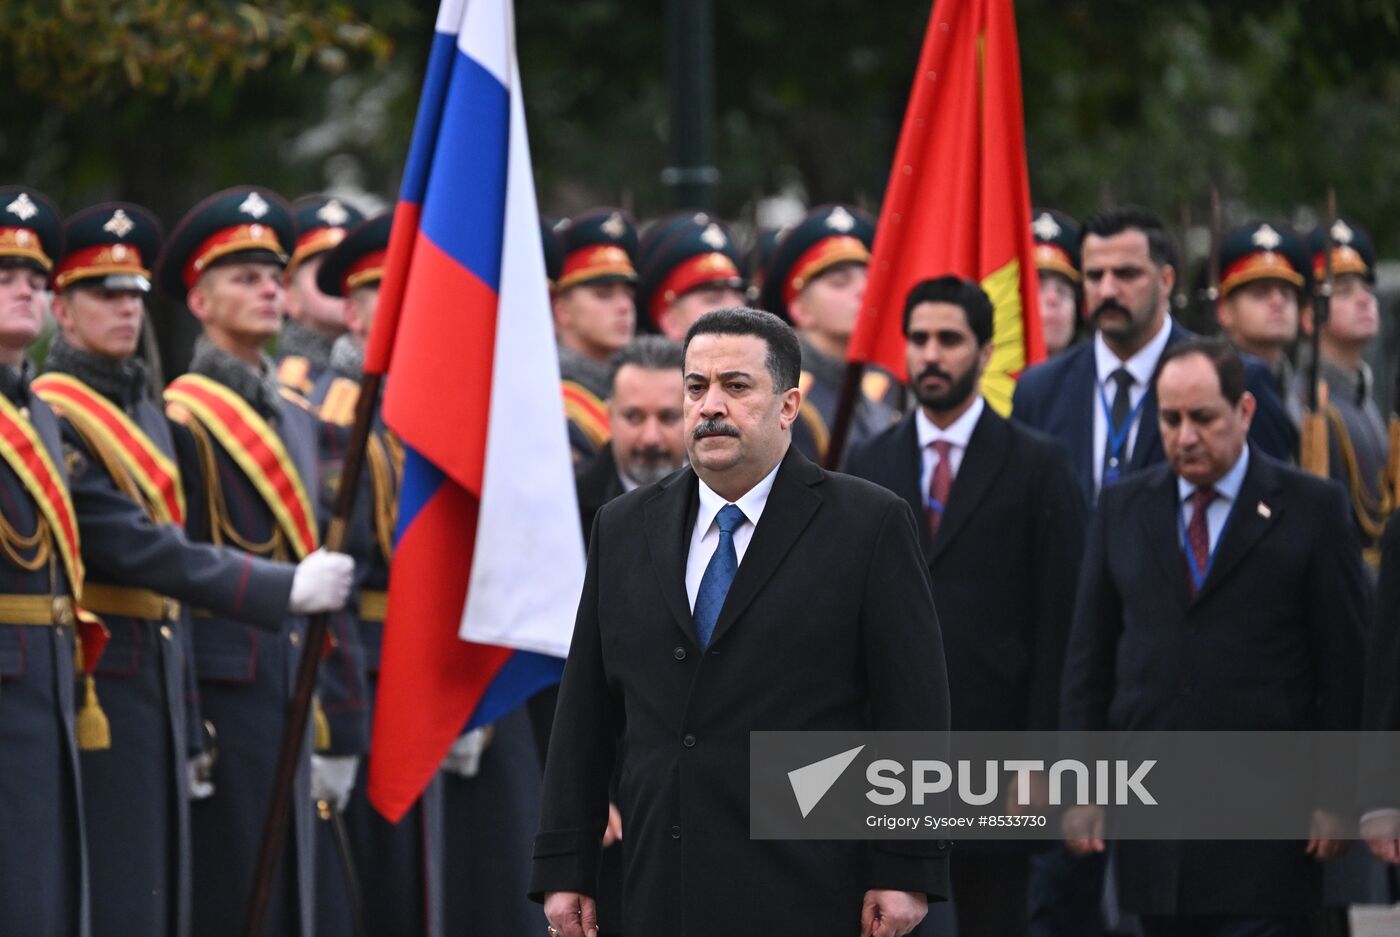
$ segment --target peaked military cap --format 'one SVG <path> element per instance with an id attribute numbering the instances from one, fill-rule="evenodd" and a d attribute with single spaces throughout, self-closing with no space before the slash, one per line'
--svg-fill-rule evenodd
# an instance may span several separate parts
<path id="1" fill-rule="evenodd" d="M 761 299 L 762 308 L 788 319 L 788 306 L 805 286 L 833 267 L 846 263 L 868 264 L 874 235 L 874 223 L 866 213 L 853 206 L 835 204 L 817 207 L 779 239 L 765 273 Z"/>
<path id="2" fill-rule="evenodd" d="M 55 259 L 62 253 L 62 239 L 60 215 L 51 201 L 35 189 L 21 186 L 0 187 L 0 258 L 14 258 L 47 275 L 52 270 Z"/>
<path id="3" fill-rule="evenodd" d="M 1370 235 L 1358 225 L 1344 218 L 1338 218 L 1330 225 L 1333 244 L 1332 263 L 1334 276 L 1352 273 L 1362 275 L 1368 282 L 1375 283 L 1375 250 Z M 1308 245 L 1312 258 L 1312 272 L 1315 279 L 1320 282 L 1326 277 L 1326 224 L 1313 229 L 1308 238 Z"/>
<path id="4" fill-rule="evenodd" d="M 52 279 L 55 290 L 61 290 L 74 285 L 99 286 L 115 290 L 150 291 L 152 276 L 151 269 L 159 252 L 162 233 L 158 220 L 147 209 L 131 203 L 109 202 L 87 208 L 70 217 L 63 225 L 64 251 L 53 272 Z"/>
<path id="5" fill-rule="evenodd" d="M 1265 279 L 1282 280 L 1303 291 L 1308 285 L 1309 254 L 1303 239 L 1290 226 L 1260 221 L 1254 221 L 1228 233 L 1221 241 L 1218 262 L 1220 280 L 1219 293 L 1222 298 L 1243 284 Z"/>
<path id="6" fill-rule="evenodd" d="M 1059 274 L 1077 286 L 1082 280 L 1080 253 L 1080 226 L 1077 221 L 1064 212 L 1054 209 L 1034 208 L 1032 212 L 1031 228 L 1034 242 L 1033 255 L 1037 270 Z"/>
<path id="7" fill-rule="evenodd" d="M 329 296 L 348 296 L 356 287 L 379 284 L 383 277 L 394 212 L 388 211 L 361 223 L 352 230 L 333 248 L 326 254 L 317 273 L 317 288 Z"/>
<path id="8" fill-rule="evenodd" d="M 657 323 L 667 307 L 689 292 L 711 284 L 742 290 L 743 282 L 739 267 L 741 258 L 732 236 L 722 223 L 703 212 L 684 212 L 659 220 L 647 233 L 641 244 L 638 255 L 639 281 L 637 305 L 648 313 L 652 322 Z"/>
<path id="9" fill-rule="evenodd" d="M 563 256 L 562 247 L 553 229 L 557 222 L 541 215 L 540 224 L 541 238 L 548 285 L 552 294 L 555 290 L 557 282 L 562 274 L 563 264 Z"/>
<path id="10" fill-rule="evenodd" d="M 638 236 L 636 223 L 627 213 L 615 208 L 598 208 L 559 222 L 554 230 L 559 241 L 563 256 L 560 275 L 555 281 L 556 292 L 586 283 L 636 282 L 637 276 L 633 260 L 638 250 Z"/>
<path id="11" fill-rule="evenodd" d="M 184 216 L 166 242 L 157 265 L 157 284 L 170 298 L 182 302 L 201 274 L 212 266 L 231 261 L 269 263 L 284 267 L 295 240 L 291 209 L 282 198 L 269 190 L 250 186 L 240 186 L 222 191 L 205 199 Z"/>
<path id="12" fill-rule="evenodd" d="M 366 219 L 362 212 L 338 198 L 321 195 L 308 195 L 297 199 L 292 205 L 292 217 L 295 234 L 295 243 L 284 273 L 285 278 L 290 281 L 301 263 L 312 257 L 332 249 L 344 239 L 348 232 Z"/>

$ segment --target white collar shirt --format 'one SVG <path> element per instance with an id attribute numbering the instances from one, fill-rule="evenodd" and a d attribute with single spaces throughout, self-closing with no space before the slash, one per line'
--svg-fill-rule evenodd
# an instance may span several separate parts
<path id="1" fill-rule="evenodd" d="M 690 606 L 693 612 L 702 577 L 719 543 L 720 530 L 715 521 L 719 512 L 728 502 L 697 476 L 699 499 L 699 506 L 688 550 L 685 574 L 685 584 Z M 782 463 L 781 458 L 770 472 L 734 503 L 744 514 L 746 521 L 735 530 L 733 536 L 737 560 L 742 566 L 746 551 L 769 498 L 777 473 Z"/>
<path id="2" fill-rule="evenodd" d="M 946 440 L 951 444 L 948 455 L 952 477 L 956 478 L 974 431 L 985 410 L 985 403 L 980 393 L 969 408 L 945 430 L 936 426 L 920 406 L 915 417 L 917 437 L 921 455 L 921 493 L 927 497 L 938 457 L 931 443 Z"/>
<path id="3" fill-rule="evenodd" d="M 1093 340 L 1097 379 L 1093 399 L 1090 404 L 1094 416 L 1091 460 L 1096 493 L 1102 485 L 1104 455 L 1108 438 L 1108 421 L 1103 402 L 1107 400 L 1110 408 L 1117 393 L 1117 385 L 1112 376 L 1119 367 L 1125 368 L 1134 379 L 1129 389 L 1129 403 L 1135 412 L 1124 450 L 1124 461 L 1130 458 L 1135 446 L 1141 422 L 1141 412 L 1136 410 L 1146 394 L 1159 359 L 1166 347 L 1173 323 L 1170 316 L 1165 316 L 1161 327 L 1146 345 L 1125 362 L 1110 350 L 1100 332 L 1096 333 Z"/>

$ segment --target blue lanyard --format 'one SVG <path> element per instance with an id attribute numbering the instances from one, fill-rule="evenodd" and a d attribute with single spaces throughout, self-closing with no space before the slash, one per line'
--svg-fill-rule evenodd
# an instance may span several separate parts
<path id="1" fill-rule="evenodd" d="M 1219 545 L 1223 541 L 1229 521 L 1233 513 L 1233 502 L 1228 506 L 1226 516 L 1214 545 L 1209 548 L 1207 558 L 1203 569 L 1197 568 L 1193 552 L 1190 548 L 1186 517 L 1186 504 L 1183 500 L 1178 511 L 1178 520 L 1181 545 L 1196 592 L 1200 591 L 1209 575 L 1213 565 Z M 1209 542 L 1209 521 L 1207 512 L 1206 522 L 1208 544 Z"/>
<path id="2" fill-rule="evenodd" d="M 1132 428 L 1146 403 L 1148 393 L 1144 393 L 1133 407 L 1121 428 L 1114 425 L 1110 405 L 1104 390 L 1102 380 L 1097 385 L 1105 421 L 1106 435 L 1110 457 L 1110 465 L 1105 474 L 1104 483 L 1115 481 L 1119 474 L 1119 469 L 1124 461 L 1123 454 Z"/>

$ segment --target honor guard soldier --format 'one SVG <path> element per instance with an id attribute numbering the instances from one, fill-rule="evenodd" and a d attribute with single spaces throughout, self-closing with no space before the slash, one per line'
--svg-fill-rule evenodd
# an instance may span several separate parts
<path id="1" fill-rule="evenodd" d="M 1069 215 L 1057 210 L 1036 208 L 1032 212 L 1033 257 L 1039 276 L 1039 308 L 1047 356 L 1053 357 L 1073 343 L 1079 333 L 1082 276 L 1079 258 L 1080 227 Z"/>
<path id="2" fill-rule="evenodd" d="M 202 714 L 216 729 L 217 755 L 213 768 L 214 795 L 193 806 L 194 934 L 237 934 L 246 913 L 263 818 L 266 814 L 299 657 L 321 648 L 304 648 L 305 614 L 339 610 L 349 593 L 353 569 L 350 557 L 319 550 L 315 510 L 309 495 L 316 483 L 315 418 L 306 408 L 283 398 L 263 344 L 280 329 L 283 269 L 294 237 L 290 211 L 278 196 L 261 188 L 239 187 L 213 195 L 187 213 L 166 242 L 157 269 L 157 283 L 172 299 L 183 302 L 203 326 L 188 373 L 166 388 L 167 413 L 183 427 L 175 439 L 186 490 L 187 530 L 192 540 L 228 546 L 247 555 L 250 570 L 256 559 L 300 563 L 293 574 L 291 566 L 258 600 L 277 600 L 288 612 L 275 631 L 258 628 L 256 618 L 193 610 L 194 649 Z M 314 882 L 309 731 L 294 782 L 291 848 L 273 885 L 265 935 L 312 933 Z"/>
<path id="3" fill-rule="evenodd" d="M 685 212 L 661 220 L 650 228 L 639 249 L 637 306 L 654 329 L 676 343 L 683 339 L 690 325 L 703 314 L 716 309 L 744 306 L 743 280 L 739 268 L 741 258 L 729 230 L 705 213 Z"/>
<path id="4" fill-rule="evenodd" d="M 30 188 L 0 187 L 0 492 L 4 493 L 0 518 L 0 744 L 0 831 L 0 933 L 68 937 L 88 934 L 89 907 L 75 722 L 75 601 L 83 584 L 83 567 L 57 421 L 49 407 L 31 391 L 32 368 L 25 351 L 39 337 L 44 321 L 48 278 L 61 246 L 60 216 L 47 198 Z"/>
<path id="5" fill-rule="evenodd" d="M 189 933 L 191 874 L 187 758 L 195 755 L 202 730 L 194 697 L 188 607 L 192 605 L 278 630 L 286 614 L 285 596 L 278 597 L 291 569 L 228 549 L 190 542 L 184 531 L 186 504 L 170 426 L 161 407 L 150 396 L 144 363 L 136 353 L 161 230 L 155 218 L 141 206 L 112 202 L 79 212 L 64 225 L 64 252 L 53 273 L 53 312 L 61 329 L 47 353 L 46 372 L 31 386 L 58 414 L 88 575 L 83 609 L 100 615 L 110 634 L 107 650 L 94 669 L 96 687 L 109 722 L 112 745 L 92 750 L 80 740 L 94 935 L 173 935 Z"/>
<path id="6" fill-rule="evenodd" d="M 441 784 L 431 783 L 413 809 L 398 824 L 390 824 L 371 807 L 366 796 L 368 762 L 359 759 L 342 813 L 363 906 L 363 935 L 383 937 L 398 934 L 433 935 L 442 934 Z M 327 428 L 321 433 L 322 502 L 333 505 L 359 396 L 365 350 L 383 271 L 393 214 L 385 214 L 361 224 L 323 258 L 318 274 L 318 288 L 327 295 L 345 299 L 347 332 L 332 345 L 329 368 L 318 381 L 311 398 Z M 358 653 L 345 659 L 366 668 L 369 702 L 376 692 L 404 454 L 400 443 L 383 424 L 378 414 L 366 450 L 366 464 L 347 534 L 347 550 L 356 560 L 356 597 L 332 623 L 349 623 L 352 633 L 338 637 L 338 655 L 353 641 Z M 353 933 L 343 865 L 324 836 L 318 836 L 318 931 L 324 933 Z M 332 756 L 351 753 L 326 685 L 322 680 L 322 694 L 332 726 Z M 353 753 L 369 752 L 367 733 Z"/>
<path id="7" fill-rule="evenodd" d="M 1302 424 L 1302 403 L 1292 396 L 1293 366 L 1289 354 L 1298 336 L 1300 313 L 1311 288 L 1310 259 L 1305 240 L 1287 225 L 1256 221 L 1231 231 L 1221 242 L 1217 264 L 1220 279 L 1216 316 L 1223 332 L 1238 349 L 1263 361 L 1275 378 L 1275 386 L 1296 426 Z"/>
<path id="8" fill-rule="evenodd" d="M 1338 218 L 1331 226 L 1333 288 L 1328 313 L 1317 342 L 1320 350 L 1318 376 L 1328 389 L 1326 416 L 1329 450 L 1329 474 L 1346 486 L 1367 561 L 1374 572 L 1378 564 L 1377 544 L 1386 522 L 1380 488 L 1381 475 L 1387 464 L 1389 445 L 1385 426 L 1374 398 L 1372 370 L 1363 357 L 1366 347 L 1377 338 L 1380 329 L 1379 308 L 1375 288 L 1375 251 L 1370 235 L 1353 221 Z M 1327 233 L 1325 225 L 1312 231 L 1308 238 L 1313 277 L 1319 282 L 1325 279 L 1327 270 Z M 1307 400 L 1309 367 L 1300 367 L 1294 382 L 1295 395 L 1301 400 Z M 1314 322 L 1311 308 L 1302 317 L 1304 331 L 1311 336 Z"/>
<path id="9" fill-rule="evenodd" d="M 820 462 L 825 456 L 846 367 L 846 347 L 855 326 L 863 298 L 874 228 L 872 221 L 858 208 L 838 204 L 818 207 L 779 239 L 764 279 L 762 306 L 792 323 L 802 344 L 801 384 L 803 401 L 792 442 L 809 458 Z M 889 376 L 878 369 L 867 368 L 852 420 L 849 441 L 853 446 L 889 426 L 896 416 L 886 400 L 893 386 Z"/>
<path id="10" fill-rule="evenodd" d="M 639 244 L 635 222 L 625 212 L 610 208 L 597 208 L 558 223 L 554 229 L 563 259 L 551 295 L 570 444 L 576 466 L 591 459 L 607 440 L 608 363 L 612 355 L 631 340 L 636 326 L 635 288 L 637 277 L 633 262 Z"/>
<path id="11" fill-rule="evenodd" d="M 292 206 L 295 243 L 284 272 L 286 318 L 278 342 L 278 378 L 282 385 L 305 397 L 310 395 L 318 377 L 328 369 L 332 342 L 345 333 L 343 300 L 322 293 L 316 285 L 317 273 L 325 253 L 341 242 L 348 230 L 363 222 L 363 214 L 341 199 L 311 194 L 298 199 Z"/>

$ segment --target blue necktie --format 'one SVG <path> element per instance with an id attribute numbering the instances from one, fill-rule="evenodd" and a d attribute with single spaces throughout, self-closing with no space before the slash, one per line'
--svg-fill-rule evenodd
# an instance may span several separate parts
<path id="1" fill-rule="evenodd" d="M 742 510 L 733 504 L 727 504 L 717 513 L 716 522 L 720 530 L 718 545 L 706 568 L 700 583 L 693 612 L 693 619 L 697 641 L 702 649 L 706 648 L 713 634 L 718 617 L 737 570 L 738 561 L 733 534 L 747 520 Z"/>

